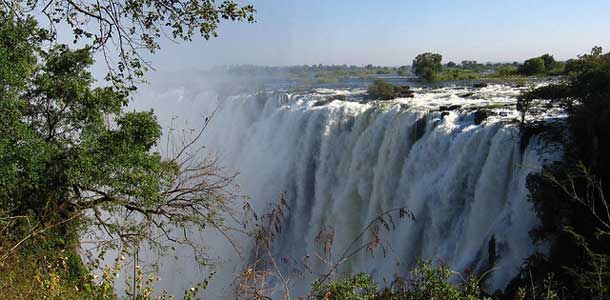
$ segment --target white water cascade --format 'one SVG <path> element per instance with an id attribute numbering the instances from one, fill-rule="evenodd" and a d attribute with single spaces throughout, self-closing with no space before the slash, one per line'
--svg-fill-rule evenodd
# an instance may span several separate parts
<path id="1" fill-rule="evenodd" d="M 372 219 L 388 209 L 403 207 L 415 214 L 416 221 L 398 221 L 396 230 L 381 234 L 387 242 L 385 255 L 378 251 L 372 256 L 364 252 L 353 257 L 339 269 L 343 272 L 370 272 L 376 279 L 391 282 L 396 274 L 404 274 L 417 258 L 431 258 L 447 263 L 456 271 L 479 270 L 487 266 L 490 240 L 494 239 L 497 256 L 495 268 L 487 282 L 491 289 L 501 289 L 517 274 L 522 262 L 536 250 L 528 234 L 538 221 L 527 198 L 526 178 L 529 173 L 539 170 L 544 160 L 540 153 L 541 145 L 535 136 L 524 150 L 520 149 L 517 126 L 509 121 L 516 113 L 505 105 L 511 105 L 519 91 L 510 87 L 495 85 L 468 92 L 456 87 L 417 92 L 415 98 L 381 102 L 354 102 L 334 99 L 358 95 L 359 91 L 319 90 L 301 93 L 283 93 L 234 96 L 220 102 L 203 142 L 219 154 L 224 164 L 239 173 L 237 180 L 242 194 L 249 196 L 253 207 L 260 211 L 277 201 L 283 193 L 290 209 L 287 223 L 273 250 L 280 257 L 291 257 L 296 260 L 320 251 L 321 246 L 313 240 L 320 232 L 331 227 L 334 231 L 333 253 L 341 253 Z M 181 100 L 181 105 L 189 109 L 178 113 L 194 116 L 208 115 L 218 105 L 216 101 L 202 101 L 208 94 L 202 93 Z M 474 109 L 487 106 L 497 113 L 476 126 L 474 119 Z M 315 277 L 304 275 L 304 279 L 294 280 L 296 290 L 303 292 Z M 179 269 L 171 264 L 163 273 L 182 272 L 178 279 L 187 279 L 191 267 Z M 439 107 L 453 104 L 461 106 L 439 111 Z M 238 270 L 225 271 L 225 281 Z M 177 89 L 173 94 L 184 97 L 184 90 Z M 236 257 L 232 253 L 226 260 Z"/>

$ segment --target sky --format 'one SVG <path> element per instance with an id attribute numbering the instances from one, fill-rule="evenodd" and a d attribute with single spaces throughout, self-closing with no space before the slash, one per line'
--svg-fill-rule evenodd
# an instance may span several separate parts
<path id="1" fill-rule="evenodd" d="M 480 62 L 505 62 L 520 61 L 549 52 L 559 59 L 567 59 L 589 51 L 595 44 L 610 50 L 610 0 L 602 0 L 438 0 L 248 0 L 257 10 L 255 24 L 225 22 L 220 24 L 219 37 L 208 41 L 198 39 L 190 43 L 175 44 L 166 40 L 161 43 L 162 49 L 151 58 L 156 70 L 175 71 L 207 68 L 219 65 L 251 64 L 258 65 L 346 64 L 362 65 L 367 64 L 394 66 L 410 64 L 416 55 L 423 52 L 437 52 L 443 55 L 445 61 L 476 60 Z"/>

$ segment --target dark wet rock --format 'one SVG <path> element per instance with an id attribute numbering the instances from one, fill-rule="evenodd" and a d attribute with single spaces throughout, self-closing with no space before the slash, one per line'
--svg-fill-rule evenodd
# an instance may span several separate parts
<path id="1" fill-rule="evenodd" d="M 521 154 L 523 154 L 527 148 L 530 142 L 531 138 L 542 133 L 545 129 L 544 124 L 540 123 L 534 123 L 532 124 L 528 124 L 524 126 L 521 128 L 520 145 L 520 150 Z"/>
<path id="2" fill-rule="evenodd" d="M 441 118 L 443 118 L 448 115 L 451 114 L 447 111 L 443 111 L 441 114 Z"/>
<path id="3" fill-rule="evenodd" d="M 460 109 L 462 107 L 459 105 L 453 105 L 449 106 L 440 106 L 439 109 L 441 111 L 451 111 Z"/>
<path id="4" fill-rule="evenodd" d="M 411 90 L 409 86 L 405 85 L 403 86 L 398 86 L 394 87 L 394 93 L 396 98 L 413 98 L 415 94 L 415 92 Z"/>
<path id="5" fill-rule="evenodd" d="M 475 111 L 474 116 L 474 121 L 476 125 L 479 125 L 489 117 L 497 114 L 493 111 L 482 109 L 480 110 Z"/>
<path id="6" fill-rule="evenodd" d="M 479 82 L 481 83 L 477 83 L 472 86 L 475 88 L 483 88 L 488 86 L 488 84 L 487 83 Z"/>
<path id="7" fill-rule="evenodd" d="M 466 93 L 459 95 L 458 96 L 462 98 L 468 98 L 474 96 L 474 93 L 472 92 L 468 92 L 470 93 Z"/>
<path id="8" fill-rule="evenodd" d="M 327 99 L 316 101 L 313 105 L 313 107 L 323 106 L 328 104 L 334 101 L 336 99 L 332 98 L 327 98 Z"/>
<path id="9" fill-rule="evenodd" d="M 336 100 L 346 101 L 347 100 L 347 96 L 345 95 L 335 95 L 327 97 L 323 100 L 316 101 L 313 105 L 313 107 L 316 107 L 326 105 Z"/>
<path id="10" fill-rule="evenodd" d="M 427 121 L 427 117 L 424 117 L 417 120 L 414 127 L 413 128 L 413 134 L 415 137 L 414 141 L 416 141 L 420 139 L 425 134 L 426 130 Z"/>

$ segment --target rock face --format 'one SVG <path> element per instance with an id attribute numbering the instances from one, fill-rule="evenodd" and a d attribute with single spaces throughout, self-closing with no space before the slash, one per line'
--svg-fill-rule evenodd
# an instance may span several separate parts
<path id="1" fill-rule="evenodd" d="M 458 95 L 459 97 L 464 98 L 468 98 L 474 96 L 474 93 L 473 92 L 469 92 L 467 93 L 466 93 Z"/>
<path id="2" fill-rule="evenodd" d="M 332 97 L 329 97 L 329 98 L 322 100 L 316 101 L 313 105 L 313 107 L 316 107 L 326 105 L 334 101 L 336 99 Z"/>
<path id="3" fill-rule="evenodd" d="M 441 111 L 450 111 L 457 110 L 461 108 L 461 105 L 452 105 L 448 106 L 440 106 L 439 109 Z"/>
<path id="4" fill-rule="evenodd" d="M 415 93 L 409 88 L 411 87 L 404 85 L 406 86 L 395 87 L 395 92 L 397 97 L 402 98 L 413 98 Z"/>
<path id="5" fill-rule="evenodd" d="M 322 100 L 316 101 L 313 105 L 313 107 L 321 106 L 326 105 L 334 101 L 335 100 L 345 101 L 347 100 L 347 96 L 345 95 L 333 95 Z"/>
<path id="6" fill-rule="evenodd" d="M 484 109 L 479 110 L 475 111 L 474 115 L 474 119 L 475 125 L 479 125 L 480 124 L 484 121 L 490 116 L 496 115 L 497 114 L 492 111 Z"/>

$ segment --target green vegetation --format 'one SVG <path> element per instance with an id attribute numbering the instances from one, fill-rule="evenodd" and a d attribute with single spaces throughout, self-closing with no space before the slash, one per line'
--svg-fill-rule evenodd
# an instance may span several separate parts
<path id="1" fill-rule="evenodd" d="M 57 24 L 72 31 L 72 35 L 64 38 L 73 38 L 74 43 L 86 44 L 93 49 L 97 49 L 103 56 L 108 67 L 106 79 L 125 89 L 134 89 L 134 81 L 141 80 L 150 66 L 149 62 L 143 59 L 144 52 L 153 53 L 160 49 L 159 40 L 163 37 L 169 37 L 177 41 L 190 41 L 197 36 L 209 39 L 218 36 L 218 26 L 223 20 L 254 22 L 255 8 L 251 5 L 240 5 L 230 0 L 219 3 L 213 0 L 177 0 L 169 4 L 162 1 L 148 1 L 138 0 L 125 2 L 117 0 L 101 0 L 90 3 L 86 1 L 56 0 L 31 1 L 26 0 L 9 0 L 3 2 L 0 9 L 6 13 L 22 19 L 32 16 L 36 16 L 49 22 L 49 29 L 54 33 Z"/>
<path id="2" fill-rule="evenodd" d="M 95 231 L 99 255 L 113 249 L 128 254 L 142 245 L 148 246 L 152 253 L 164 254 L 173 243 L 191 246 L 201 264 L 208 263 L 204 247 L 183 233 L 190 229 L 221 225 L 220 213 L 231 196 L 224 191 L 231 178 L 221 175 L 214 160 L 195 158 L 194 142 L 201 134 L 185 138 L 185 143 L 163 157 L 155 149 L 161 135 L 161 128 L 152 111 L 125 111 L 129 98 L 131 74 L 141 72 L 141 66 L 134 62 L 129 66 L 118 65 L 121 74 L 113 73 L 110 86 L 94 87 L 94 80 L 88 69 L 93 63 L 92 55 L 97 47 L 87 46 L 80 49 L 72 49 L 56 41 L 53 32 L 39 27 L 34 17 L 12 11 L 0 10 L 0 199 L 0 286 L 4 298 L 11 299 L 116 299 L 111 281 L 95 282 L 91 271 L 99 267 L 99 258 L 91 257 L 90 264 L 83 261 L 80 249 L 80 240 Z M 197 20 L 215 23 L 205 33 L 214 34 L 218 16 L 233 18 L 221 11 L 203 16 L 198 11 L 189 13 Z M 81 23 L 73 21 L 90 7 L 69 14 L 76 29 Z M 53 15 L 76 3 L 60 1 Z M 158 3 L 133 3 L 135 11 Z M 224 8 L 246 17 L 245 12 L 232 5 Z M 88 37 L 88 33 L 74 29 L 75 38 Z M 153 299 L 143 286 L 140 299 Z M 157 8 L 152 14 L 165 15 L 168 11 Z M 178 25 L 187 26 L 184 20 L 174 20 Z M 208 10 L 214 8 L 213 1 L 208 1 Z M 41 3 L 23 2 L 29 6 Z M 220 7 L 232 4 L 225 1 Z M 185 39 L 190 32 L 182 32 Z M 157 25 L 149 24 L 148 30 Z M 13 2 L 16 8 L 21 3 Z"/>
<path id="3" fill-rule="evenodd" d="M 553 76 L 560 75 L 564 73 L 565 63 L 561 62 L 557 62 L 552 55 L 548 54 L 544 54 L 544 55 L 526 60 L 517 70 L 519 74 L 527 76 L 538 76 L 542 75 Z"/>
<path id="4" fill-rule="evenodd" d="M 444 68 L 440 74 L 436 75 L 436 81 L 467 80 L 471 80 L 480 78 L 480 74 L 475 71 L 467 69 L 459 68 Z"/>
<path id="5" fill-rule="evenodd" d="M 543 74 L 546 70 L 545 66 L 545 62 L 542 58 L 538 57 L 539 58 L 534 58 L 526 60 L 523 64 L 523 65 L 519 67 L 519 72 L 522 74 L 529 76 L 535 75 L 539 75 Z"/>
<path id="6" fill-rule="evenodd" d="M 476 300 L 491 299 L 483 294 L 480 284 L 481 279 L 473 276 L 467 276 L 458 284 L 451 283 L 450 279 L 454 272 L 445 265 L 441 264 L 437 267 L 433 267 L 431 261 L 420 261 L 416 267 L 412 269 L 407 278 L 396 278 L 389 287 L 379 288 L 375 281 L 368 275 L 361 273 L 338 280 L 330 282 L 314 291 L 314 299 L 321 300 L 334 299 L 357 300 L 426 300 L 433 299 L 456 300 Z"/>
<path id="7" fill-rule="evenodd" d="M 386 81 L 382 79 L 377 79 L 367 88 L 368 98 L 375 100 L 389 100 L 394 99 L 400 97 L 412 97 L 412 92 L 408 86 L 397 86 L 393 85 Z"/>
<path id="8" fill-rule="evenodd" d="M 419 79 L 425 82 L 433 82 L 438 80 L 438 74 L 442 69 L 442 55 L 428 52 L 428 53 L 419 54 L 413 61 L 413 70 L 414 74 L 418 76 Z"/>
<path id="9" fill-rule="evenodd" d="M 552 55 L 547 54 L 527 60 L 523 64 L 515 63 L 493 63 L 482 64 L 475 61 L 462 61 L 459 65 L 451 61 L 445 65 L 441 65 L 442 57 L 440 54 L 424 53 L 417 56 L 413 63 L 413 70 L 422 82 L 427 82 L 473 80 L 479 79 L 484 80 L 493 80 L 523 78 L 529 76 L 553 76 L 562 75 L 564 72 L 565 63 L 555 61 Z"/>
<path id="10" fill-rule="evenodd" d="M 389 100 L 401 97 L 413 97 L 413 93 L 408 86 L 396 86 L 380 78 L 375 80 L 368 88 L 367 91 L 369 99 L 376 100 Z"/>
<path id="11" fill-rule="evenodd" d="M 495 75 L 498 77 L 504 78 L 514 76 L 518 74 L 518 67 L 517 67 L 513 65 L 503 65 L 497 69 Z"/>
<path id="12" fill-rule="evenodd" d="M 367 91 L 370 98 L 375 99 L 387 100 L 395 98 L 394 85 L 393 85 L 382 79 L 377 79 L 369 86 Z"/>
<path id="13" fill-rule="evenodd" d="M 554 272 L 563 290 L 563 299 L 608 299 L 610 292 L 610 218 L 608 212 L 608 196 L 610 172 L 610 154 L 607 150 L 610 146 L 610 73 L 610 53 L 602 54 L 601 48 L 595 47 L 592 52 L 568 63 L 571 76 L 563 82 L 539 88 L 524 94 L 519 100 L 518 107 L 522 113 L 522 125 L 525 142 L 532 133 L 540 132 L 549 142 L 561 145 L 564 150 L 563 158 L 545 169 L 542 173 L 529 177 L 528 184 L 536 210 L 542 222 L 535 235 L 537 239 L 548 240 L 553 244 L 548 258 L 539 256 L 530 260 L 529 267 L 537 273 Z M 568 114 L 567 122 L 543 123 L 529 121 L 531 116 L 552 107 L 563 108 Z M 521 278 L 530 278 L 527 273 Z"/>
<path id="14" fill-rule="evenodd" d="M 561 291 L 553 274 L 549 274 L 543 281 L 541 287 L 523 287 L 518 289 L 514 296 L 505 299 L 501 294 L 490 295 L 484 291 L 484 277 L 488 274 L 482 274 L 478 276 L 471 274 L 462 275 L 453 271 L 447 266 L 441 263 L 435 268 L 430 260 L 424 261 L 420 260 L 407 277 L 398 277 L 387 287 L 379 288 L 377 284 L 369 275 L 361 273 L 330 282 L 313 291 L 313 298 L 319 300 L 338 299 L 361 300 L 429 300 L 433 299 L 454 300 L 477 300 L 510 299 L 523 300 L 527 299 L 554 300 L 566 299 L 561 297 Z"/>
<path id="15" fill-rule="evenodd" d="M 481 63 L 471 60 L 466 60 L 459 63 L 452 62 L 442 65 L 442 55 L 432 53 L 424 53 L 417 56 L 412 67 L 408 66 L 392 67 L 368 65 L 364 66 L 346 65 L 309 65 L 285 67 L 245 66 L 234 66 L 220 69 L 234 75 L 271 77 L 280 78 L 289 78 L 301 84 L 334 84 L 348 82 L 355 79 L 374 80 L 384 75 L 409 76 L 416 75 L 422 83 L 431 83 L 442 81 L 487 80 L 499 82 L 510 81 L 525 81 L 528 76 L 557 76 L 567 74 L 566 63 L 555 61 L 552 55 L 546 54 L 536 58 L 528 60 L 523 64 L 517 62 L 507 63 Z"/>
<path id="16" fill-rule="evenodd" d="M 252 21 L 253 8 L 225 1 L 218 5 L 211 1 L 178 1 L 174 11 L 157 1 L 134 1 L 117 16 L 107 16 L 111 1 L 101 1 L 96 5 L 59 0 L 49 12 L 39 9 L 53 3 L 44 1 L 16 1 L 0 10 L 0 288 L 5 299 L 117 299 L 113 285 L 124 259 L 119 257 L 115 265 L 104 269 L 99 280 L 94 279 L 92 271 L 100 267 L 97 256 L 88 265 L 79 252 L 81 238 L 94 231 L 106 234 L 99 242 L 100 251 L 116 250 L 127 256 L 143 244 L 160 255 L 170 250 L 172 243 L 191 246 L 200 263 L 207 263 L 204 246 L 189 238 L 186 230 L 210 226 L 222 228 L 221 215 L 232 196 L 225 191 L 232 178 L 221 174 L 214 160 L 198 160 L 191 150 L 200 132 L 174 151 L 163 156 L 155 150 L 161 135 L 161 128 L 152 111 L 126 111 L 133 80 L 143 77 L 145 68 L 135 44 L 154 52 L 161 29 L 169 27 L 174 37 L 189 40 L 198 30 L 205 39 L 216 35 L 216 26 L 221 19 Z M 444 264 L 434 268 L 430 262 L 422 262 L 405 278 L 399 278 L 386 288 L 380 288 L 370 276 L 361 274 L 325 281 L 331 276 L 323 277 L 312 286 L 311 296 L 320 300 L 343 299 L 399 299 L 418 300 L 441 299 L 582 299 L 604 300 L 610 298 L 610 217 L 607 192 L 610 187 L 610 55 L 597 47 L 587 54 L 563 64 L 547 54 L 526 61 L 523 65 L 507 64 L 485 65 L 470 61 L 442 66 L 441 54 L 423 53 L 413 61 L 413 71 L 423 81 L 476 79 L 493 70 L 497 77 L 564 74 L 568 76 L 563 82 L 535 89 L 519 97 L 518 108 L 522 113 L 522 146 L 526 145 L 532 134 L 538 133 L 565 149 L 563 158 L 528 180 L 533 202 L 541 221 L 534 237 L 552 244 L 549 256 L 535 255 L 529 259 L 521 274 L 503 294 L 487 295 L 483 292 L 485 274 L 471 274 L 457 283 L 450 281 L 453 272 Z M 339 82 L 341 78 L 362 77 L 372 78 L 381 74 L 407 74 L 409 68 L 369 67 L 319 66 L 295 68 L 290 76 L 321 82 Z M 111 85 L 97 87 L 89 70 L 95 50 L 105 51 L 113 37 L 120 43 L 119 63 L 108 70 Z M 26 11 L 37 11 L 50 17 L 51 22 L 64 22 L 73 29 L 76 40 L 91 42 L 77 50 L 56 42 L 54 33 L 41 27 Z M 412 95 L 408 87 L 398 87 L 378 78 L 367 90 L 372 99 L 390 99 Z M 169 299 L 165 293 L 153 298 L 153 278 L 137 267 L 130 292 L 137 291 L 137 299 Z M 529 117 L 553 107 L 563 108 L 569 116 L 565 122 L 545 123 L 530 121 Z M 102 31 L 98 34 L 90 33 L 84 19 L 92 18 Z M 337 264 L 343 263 L 353 251 L 349 247 Z M 186 299 L 194 299 L 197 288 L 185 294 Z M 269 254 L 271 247 L 264 238 L 261 243 Z M 257 280 L 256 274 L 246 269 L 245 274 Z M 253 299 L 265 299 L 255 290 Z M 273 217 L 281 220 L 285 214 L 277 213 Z"/>
<path id="17" fill-rule="evenodd" d="M 371 79 L 376 78 L 380 75 L 391 75 L 408 76 L 408 67 L 402 67 L 397 68 L 393 67 L 386 67 L 369 65 L 365 66 L 329 65 L 330 66 L 319 65 L 304 66 L 297 66 L 287 67 L 287 70 L 278 69 L 272 70 L 269 74 L 280 77 L 284 76 L 286 71 L 288 77 L 301 83 L 308 84 L 316 84 L 335 83 L 346 82 L 352 79 Z"/>

